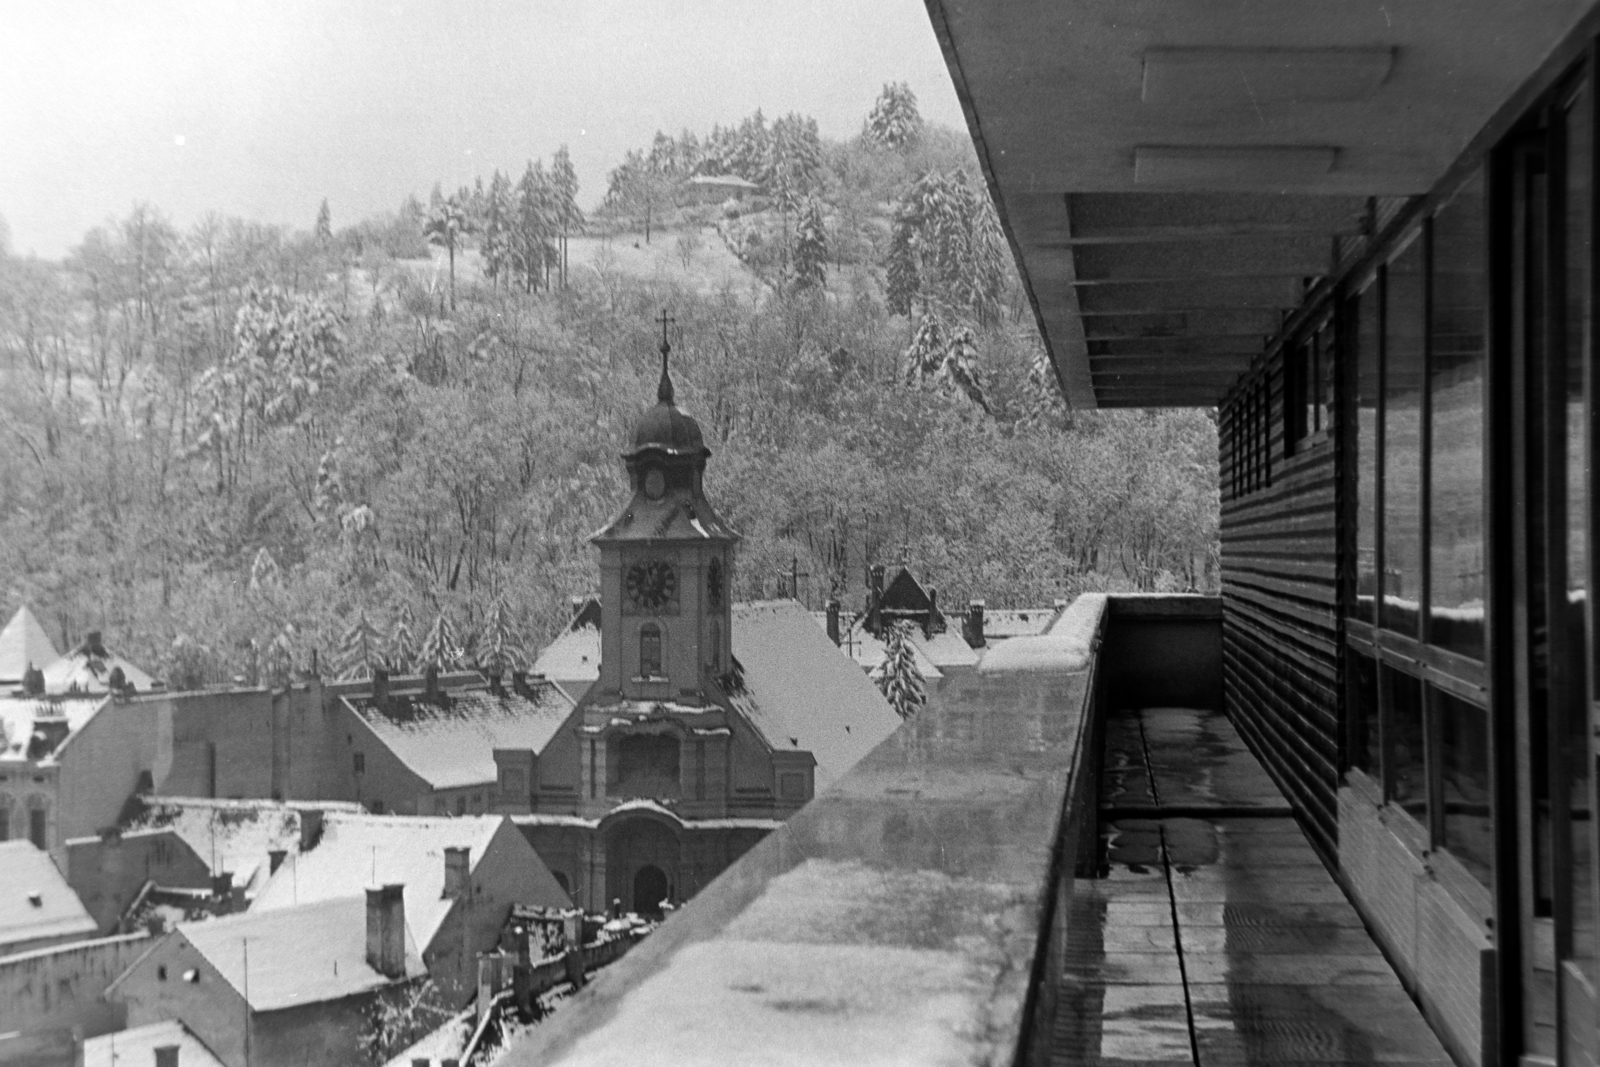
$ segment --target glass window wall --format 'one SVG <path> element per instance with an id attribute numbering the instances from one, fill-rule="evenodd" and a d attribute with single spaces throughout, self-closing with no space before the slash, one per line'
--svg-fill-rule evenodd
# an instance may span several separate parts
<path id="1" fill-rule="evenodd" d="M 1424 243 L 1419 237 L 1391 261 L 1386 272 L 1383 447 L 1383 597 L 1381 625 L 1415 638 L 1419 635 L 1419 611 L 1422 599 L 1422 408 L 1425 359 L 1424 340 L 1425 306 Z"/>

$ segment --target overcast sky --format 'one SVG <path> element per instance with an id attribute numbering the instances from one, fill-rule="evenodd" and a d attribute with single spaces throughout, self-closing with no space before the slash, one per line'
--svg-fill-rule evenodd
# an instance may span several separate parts
<path id="1" fill-rule="evenodd" d="M 145 199 L 185 228 L 209 210 L 309 228 L 321 199 L 329 199 L 335 227 L 398 204 L 409 191 L 424 197 L 436 180 L 450 190 L 498 167 L 511 172 L 568 144 L 588 207 L 603 193 L 605 174 L 628 148 L 646 145 L 656 129 L 705 131 L 761 108 L 770 118 L 792 110 L 815 116 L 825 137 L 853 135 L 885 81 L 909 81 L 927 119 L 960 128 L 961 113 L 921 0 L 385 0 L 0 0 L 0 215 L 10 226 L 12 251 L 55 258 L 80 241 L 85 230 Z"/>

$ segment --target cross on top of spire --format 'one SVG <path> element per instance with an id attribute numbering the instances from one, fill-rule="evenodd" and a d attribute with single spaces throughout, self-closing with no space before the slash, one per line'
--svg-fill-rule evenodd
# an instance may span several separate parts
<path id="1" fill-rule="evenodd" d="M 662 309 L 659 319 L 662 331 L 660 350 L 662 361 L 662 371 L 658 389 L 658 401 L 670 404 L 674 402 L 673 386 L 669 374 L 669 358 L 671 347 L 668 338 L 668 325 L 675 325 L 676 320 L 668 315 L 666 309 Z"/>

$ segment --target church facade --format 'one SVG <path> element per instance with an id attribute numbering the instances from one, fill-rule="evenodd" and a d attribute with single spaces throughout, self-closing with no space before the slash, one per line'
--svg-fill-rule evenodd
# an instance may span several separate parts
<path id="1" fill-rule="evenodd" d="M 615 519 L 592 538 L 600 553 L 602 618 L 598 677 L 540 752 L 498 750 L 500 810 L 511 813 L 541 856 L 579 904 L 594 911 L 618 900 L 628 911 L 659 912 L 662 902 L 686 900 L 896 728 L 900 720 L 849 659 L 840 654 L 800 605 L 786 602 L 734 606 L 731 598 L 738 534 L 715 512 L 702 487 L 709 452 L 697 422 L 676 406 L 665 344 L 657 403 L 640 418 L 625 460 L 631 495 Z"/>

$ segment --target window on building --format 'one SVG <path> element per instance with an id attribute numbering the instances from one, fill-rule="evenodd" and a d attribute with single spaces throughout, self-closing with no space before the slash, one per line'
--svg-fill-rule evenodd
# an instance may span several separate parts
<path id="1" fill-rule="evenodd" d="M 609 792 L 613 795 L 627 797 L 677 797 L 680 793 L 680 744 L 676 737 L 665 734 L 634 734 L 612 737 L 607 761 L 614 770 Z"/>
<path id="2" fill-rule="evenodd" d="M 1233 497 L 1245 496 L 1271 485 L 1271 418 L 1270 385 L 1266 375 L 1262 375 L 1258 380 L 1246 387 L 1235 404 L 1231 420 L 1233 452 L 1231 488 Z"/>
<path id="3" fill-rule="evenodd" d="M 1425 358 L 1425 312 L 1424 241 L 1420 233 L 1388 265 L 1385 276 L 1383 463 L 1383 559 L 1381 625 L 1413 637 L 1418 637 L 1422 591 L 1422 410 Z"/>
<path id="4" fill-rule="evenodd" d="M 1430 442 L 1429 471 L 1429 609 L 1427 638 L 1430 643 L 1479 659 L 1483 657 L 1485 556 L 1483 431 L 1485 408 L 1487 282 L 1485 274 L 1484 184 L 1480 173 L 1467 183 L 1434 217 L 1432 238 L 1430 342 L 1428 372 Z"/>
<path id="5" fill-rule="evenodd" d="M 1354 617 L 1364 622 L 1377 624 L 1377 600 L 1379 589 L 1377 531 L 1378 524 L 1377 491 L 1379 481 L 1379 441 L 1381 310 L 1382 287 L 1375 280 L 1353 298 L 1355 304 L 1350 317 L 1354 321 L 1355 399 L 1356 544 Z"/>
<path id="6" fill-rule="evenodd" d="M 365 761 L 363 753 L 357 752 L 353 754 L 353 770 L 356 775 L 364 775 L 365 771 Z"/>
<path id="7" fill-rule="evenodd" d="M 1349 760 L 1351 766 L 1379 779 L 1381 772 L 1381 734 L 1377 662 L 1370 656 L 1352 651 L 1349 658 L 1349 683 L 1348 708 L 1351 731 Z"/>
<path id="8" fill-rule="evenodd" d="M 1385 743 L 1389 760 L 1389 799 L 1414 816 L 1425 826 L 1428 800 L 1426 757 L 1426 718 L 1422 683 L 1415 677 L 1384 667 L 1383 674 L 1388 678 L 1390 715 Z"/>
<path id="9" fill-rule="evenodd" d="M 662 676 L 661 651 L 661 631 L 658 625 L 650 622 L 641 626 L 639 633 L 639 676 L 643 678 L 655 678 Z"/>
<path id="10" fill-rule="evenodd" d="M 1336 359 L 1334 345 L 1332 314 L 1324 314 L 1319 321 L 1306 328 L 1284 351 L 1285 416 L 1285 440 L 1287 449 L 1291 454 L 1320 441 L 1328 440 L 1331 426 Z"/>
<path id="11" fill-rule="evenodd" d="M 29 828 L 28 833 L 29 839 L 39 850 L 48 850 L 48 810 L 42 803 L 31 806 L 29 812 Z"/>
<path id="12" fill-rule="evenodd" d="M 1488 714 L 1486 710 L 1435 689 L 1432 695 L 1439 723 L 1440 759 L 1442 778 L 1442 844 L 1486 887 L 1491 885 L 1492 857 L 1492 824 L 1490 816 Z"/>
<path id="13" fill-rule="evenodd" d="M 455 814 L 458 816 L 464 816 L 467 811 L 467 798 L 465 794 L 460 794 L 455 799 Z"/>

